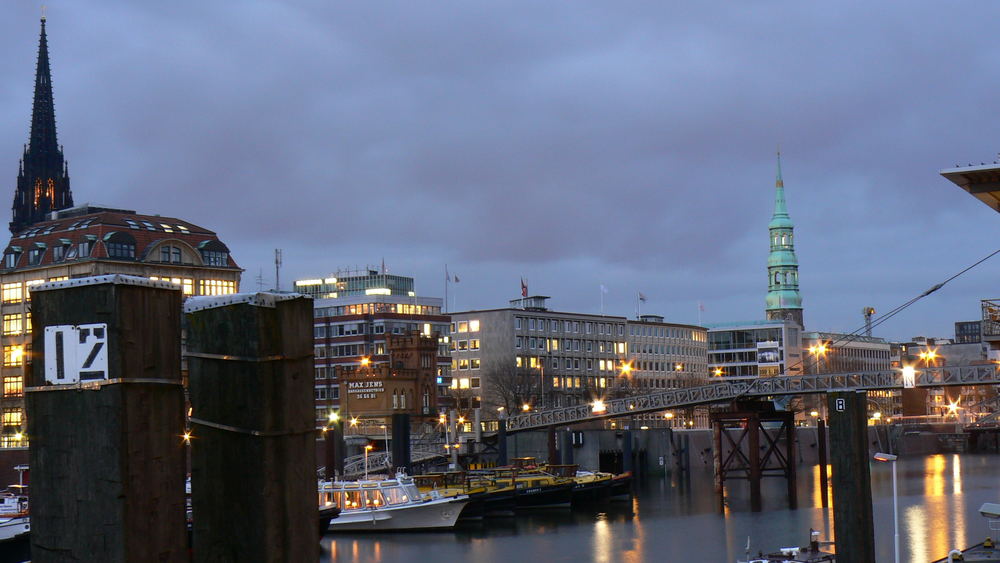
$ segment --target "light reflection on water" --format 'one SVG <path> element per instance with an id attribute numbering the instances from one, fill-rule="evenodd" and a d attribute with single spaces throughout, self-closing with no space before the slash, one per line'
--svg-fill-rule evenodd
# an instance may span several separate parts
<path id="1" fill-rule="evenodd" d="M 714 497 L 710 464 L 700 468 L 696 463 L 689 480 L 649 479 L 632 503 L 614 503 L 588 511 L 557 511 L 520 515 L 516 518 L 486 520 L 484 525 L 434 533 L 326 535 L 322 543 L 322 561 L 342 563 L 413 561 L 457 561 L 526 563 L 530 561 L 609 562 L 679 561 L 732 562 L 743 555 L 749 535 L 753 552 L 806 543 L 809 527 L 820 530 L 824 539 L 833 540 L 832 508 L 821 509 L 818 466 L 799 466 L 799 510 L 788 510 L 783 480 L 766 478 L 763 485 L 764 512 L 750 513 L 747 483 L 736 481 L 727 484 L 728 501 L 723 516 Z M 948 550 L 981 541 L 987 534 L 986 521 L 977 513 L 981 503 L 1000 501 L 1000 484 L 996 470 L 1000 456 L 964 454 L 906 458 L 898 461 L 900 520 L 902 561 L 927 562 L 944 556 Z M 893 561 L 892 464 L 874 463 L 871 467 L 878 561 Z"/>

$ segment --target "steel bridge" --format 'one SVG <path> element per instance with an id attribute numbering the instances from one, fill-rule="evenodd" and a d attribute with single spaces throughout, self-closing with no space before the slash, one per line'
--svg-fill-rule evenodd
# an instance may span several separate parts
<path id="1" fill-rule="evenodd" d="M 773 396 L 812 394 L 843 391 L 891 390 L 904 388 L 904 374 L 900 368 L 880 371 L 792 376 L 741 378 L 722 378 L 708 385 L 659 391 L 654 393 L 604 400 L 605 411 L 596 412 L 591 404 L 545 409 L 509 416 L 506 422 L 508 433 L 586 422 L 729 401 L 744 398 L 761 398 Z M 912 382 L 914 387 L 968 386 L 1000 384 L 1000 365 L 981 365 L 930 367 L 917 369 Z"/>

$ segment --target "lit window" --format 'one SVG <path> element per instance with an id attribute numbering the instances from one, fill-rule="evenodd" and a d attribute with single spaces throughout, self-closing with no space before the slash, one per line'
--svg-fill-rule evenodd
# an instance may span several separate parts
<path id="1" fill-rule="evenodd" d="M 20 345 L 10 345 L 6 346 L 3 346 L 3 367 L 17 367 L 21 365 L 24 354 L 24 348 Z"/>
<path id="2" fill-rule="evenodd" d="M 2 388 L 3 397 L 19 397 L 23 396 L 23 376 L 17 375 L 19 376 L 8 376 L 3 378 L 3 390 Z"/>
<path id="3" fill-rule="evenodd" d="M 473 339 L 469 341 L 469 349 L 472 350 L 479 350 L 480 348 L 480 340 L 478 339 Z"/>
<path id="4" fill-rule="evenodd" d="M 222 295 L 231 294 L 236 292 L 236 286 L 234 281 L 224 280 L 199 280 L 199 295 Z"/>
<path id="5" fill-rule="evenodd" d="M 2 332 L 4 336 L 17 335 L 21 335 L 23 328 L 23 317 L 21 313 L 17 313 L 13 314 L 4 314 L 2 317 Z"/>
<path id="6" fill-rule="evenodd" d="M 481 382 L 480 378 L 476 377 L 472 378 L 471 379 L 470 384 L 472 388 L 476 388 L 474 389 L 480 388 L 481 384 Z"/>
<path id="7" fill-rule="evenodd" d="M 458 363 L 458 369 L 461 370 L 468 370 L 469 368 L 469 360 L 467 359 L 460 359 Z"/>
<path id="8" fill-rule="evenodd" d="M 23 299 L 22 283 L 18 282 L 13 283 L 7 283 L 2 285 L 2 303 L 20 303 Z"/>
<path id="9" fill-rule="evenodd" d="M 460 321 L 462 322 L 458 322 L 458 328 L 457 332 L 462 333 L 468 332 L 469 330 L 469 323 L 465 321 Z"/>
<path id="10" fill-rule="evenodd" d="M 463 340 L 459 340 L 458 343 L 458 350 L 460 351 L 464 351 L 468 349 L 468 341 Z"/>
<path id="11" fill-rule="evenodd" d="M 470 379 L 468 378 L 460 378 L 459 380 L 459 384 L 458 388 L 463 389 L 468 389 L 470 385 Z"/>
<path id="12" fill-rule="evenodd" d="M 470 368 L 474 370 L 476 370 L 480 369 L 480 364 L 481 366 L 480 359 L 478 358 L 472 358 L 470 361 Z"/>
<path id="13" fill-rule="evenodd" d="M 470 320 L 469 323 L 469 332 L 478 332 L 480 329 L 480 321 L 478 320 Z"/>

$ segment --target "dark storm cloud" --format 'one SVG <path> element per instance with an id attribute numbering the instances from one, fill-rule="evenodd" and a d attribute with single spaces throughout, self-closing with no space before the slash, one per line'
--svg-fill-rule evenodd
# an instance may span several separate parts
<path id="1" fill-rule="evenodd" d="M 253 289 L 259 274 L 272 283 L 271 249 L 285 249 L 284 279 L 321 275 L 346 265 L 386 262 L 395 272 L 417 276 L 420 294 L 441 295 L 445 262 L 463 278 L 451 295 L 459 308 L 500 306 L 517 294 L 521 275 L 560 309 L 598 311 L 602 284 L 606 284 L 605 312 L 632 315 L 637 289 L 651 297 L 644 310 L 662 312 L 674 321 L 697 322 L 701 300 L 705 322 L 760 318 L 765 290 L 766 226 L 773 204 L 774 150 L 781 143 L 790 211 L 795 222 L 807 323 L 815 329 L 856 329 L 864 304 L 888 310 L 991 251 L 1000 217 L 936 175 L 940 168 L 995 158 L 997 122 L 993 108 L 999 45 L 990 26 L 1000 9 L 985 1 L 958 5 L 762 3 L 453 2 L 175 3 L 51 3 L 49 26 L 57 116 L 77 199 L 178 216 L 217 230 L 247 271 L 245 287 Z M 11 193 L 21 144 L 26 141 L 38 24 L 36 6 L 8 6 L 0 24 L 0 163 L 6 158 Z M 997 267 L 987 263 L 916 307 L 906 322 L 886 326 L 893 337 L 951 333 L 950 321 L 976 317 L 979 298 L 994 297 Z"/>

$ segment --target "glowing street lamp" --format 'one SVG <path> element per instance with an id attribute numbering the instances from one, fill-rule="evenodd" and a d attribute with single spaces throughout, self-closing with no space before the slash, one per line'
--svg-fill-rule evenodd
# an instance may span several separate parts
<path id="1" fill-rule="evenodd" d="M 526 403 L 522 404 L 522 411 L 526 412 L 530 411 L 531 407 L 530 404 Z"/>
<path id="2" fill-rule="evenodd" d="M 815 410 L 814 410 L 810 412 L 810 416 L 811 416 L 814 418 L 818 418 L 819 414 L 819 412 Z"/>
<path id="3" fill-rule="evenodd" d="M 947 407 L 949 415 L 953 415 L 957 416 L 958 414 L 960 399 L 956 399 L 954 402 L 950 402 Z"/>
<path id="4" fill-rule="evenodd" d="M 332 424 L 339 422 L 340 418 L 339 412 L 331 410 L 328 417 L 329 423 Z"/>
<path id="5" fill-rule="evenodd" d="M 718 377 L 721 377 L 723 374 L 724 373 L 722 368 L 721 367 L 717 367 L 714 371 L 714 375 Z"/>
<path id="6" fill-rule="evenodd" d="M 595 399 L 592 404 L 592 410 L 594 414 L 601 414 L 606 412 L 606 406 L 603 400 L 599 399 Z"/>
<path id="7" fill-rule="evenodd" d="M 621 362 L 620 371 L 621 375 L 628 376 L 631 372 L 633 368 L 632 366 L 632 362 L 627 362 L 623 361 Z"/>
<path id="8" fill-rule="evenodd" d="M 674 414 L 672 412 L 668 412 L 664 414 L 664 418 L 668 420 L 672 419 L 674 418 Z"/>
<path id="9" fill-rule="evenodd" d="M 367 367 L 370 365 L 370 361 L 371 361 L 369 357 L 362 357 L 360 361 L 361 366 L 363 367 Z"/>

